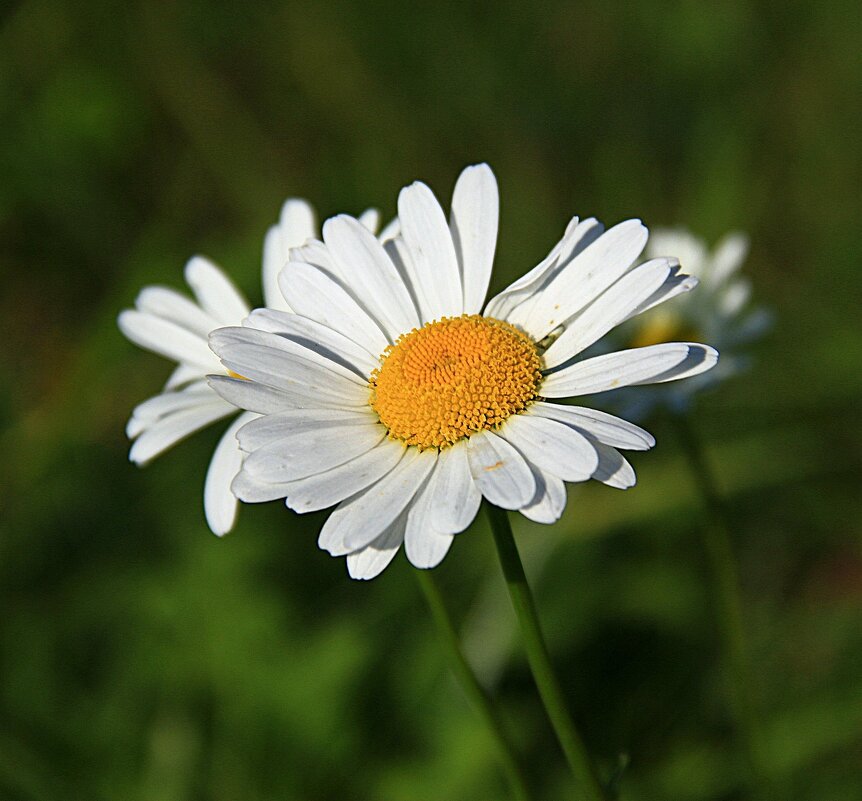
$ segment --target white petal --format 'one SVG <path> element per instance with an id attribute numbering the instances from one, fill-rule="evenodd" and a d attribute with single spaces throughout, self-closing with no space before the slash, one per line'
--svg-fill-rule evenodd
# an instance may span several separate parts
<path id="1" fill-rule="evenodd" d="M 251 452 L 245 459 L 244 470 L 251 475 L 270 483 L 295 480 L 326 471 L 343 464 L 371 450 L 381 442 L 386 433 L 382 426 L 342 424 L 297 431 Z"/>
<path id="2" fill-rule="evenodd" d="M 431 525 L 436 531 L 455 534 L 467 528 L 476 516 L 481 502 L 481 494 L 471 475 L 466 443 L 457 443 L 451 447 L 441 451 L 438 460 L 438 466 L 433 475 L 430 484 L 432 516 Z"/>
<path id="3" fill-rule="evenodd" d="M 617 451 L 613 448 L 596 442 L 595 446 L 600 457 L 598 466 L 592 478 L 612 487 L 620 489 L 627 489 L 635 485 L 636 479 L 634 470 L 628 461 Z"/>
<path id="4" fill-rule="evenodd" d="M 418 313 L 396 268 L 376 238 L 356 220 L 346 215 L 340 215 L 326 221 L 323 227 L 324 240 L 332 256 L 341 268 L 348 285 L 362 305 L 371 312 L 392 341 L 420 324 Z"/>
<path id="5" fill-rule="evenodd" d="M 562 258 L 565 251 L 568 259 L 604 232 L 604 228 L 594 217 L 581 222 L 576 215 L 570 220 L 562 237 L 546 257 L 534 268 L 514 282 L 488 303 L 485 310 L 485 315 L 514 322 L 519 321 L 524 315 L 520 306 L 529 299 L 534 297 L 538 290 L 549 282 L 566 263 Z"/>
<path id="6" fill-rule="evenodd" d="M 543 360 L 546 368 L 554 367 L 565 362 L 580 353 L 630 316 L 634 309 L 651 297 L 672 275 L 671 265 L 667 259 L 656 259 L 635 267 L 610 287 L 571 322 L 567 323 L 563 332 L 544 353 Z"/>
<path id="7" fill-rule="evenodd" d="M 209 349 L 206 338 L 199 336 L 171 321 L 135 310 L 124 310 L 118 317 L 118 325 L 123 334 L 136 345 L 172 360 L 185 364 L 198 370 L 199 374 L 222 371 L 219 361 Z"/>
<path id="8" fill-rule="evenodd" d="M 527 463 L 518 451 L 502 438 L 489 431 L 484 431 L 469 437 L 466 447 L 472 476 L 479 490 L 488 501 L 504 509 L 518 509 L 530 503 L 535 491 L 535 479 Z"/>
<path id="9" fill-rule="evenodd" d="M 363 548 L 369 544 L 388 528 L 408 505 L 424 482 L 436 460 L 436 452 L 432 450 L 421 452 L 411 447 L 394 468 L 379 481 L 368 488 L 342 502 L 330 515 L 323 527 L 318 540 L 318 546 L 334 555 L 342 555 Z"/>
<path id="10" fill-rule="evenodd" d="M 638 257 L 647 241 L 648 232 L 639 220 L 628 220 L 608 230 L 571 260 L 541 291 L 522 323 L 525 330 L 536 340 L 540 340 L 590 303 L 602 292 L 621 277 Z"/>
<path id="11" fill-rule="evenodd" d="M 201 371 L 195 368 L 180 364 L 170 375 L 163 389 L 165 391 L 175 390 L 190 382 L 200 378 L 202 374 Z"/>
<path id="12" fill-rule="evenodd" d="M 210 331 L 220 324 L 188 298 L 173 289 L 156 286 L 151 286 L 143 289 L 139 294 L 135 303 L 137 310 L 171 321 L 203 338 L 207 337 Z"/>
<path id="13" fill-rule="evenodd" d="M 205 381 L 199 381 L 181 391 L 166 392 L 150 398 L 135 407 L 126 428 L 126 433 L 129 438 L 133 438 L 139 435 L 147 426 L 152 424 L 160 418 L 184 409 L 202 405 L 215 400 L 215 394 Z"/>
<path id="14" fill-rule="evenodd" d="M 299 397 L 281 391 L 272 387 L 247 380 L 218 375 L 207 376 L 208 385 L 221 397 L 238 408 L 262 414 L 271 414 L 291 408 L 301 401 L 307 401 L 306 394 Z"/>
<path id="15" fill-rule="evenodd" d="M 534 522 L 545 524 L 552 524 L 560 518 L 565 508 L 567 497 L 565 484 L 562 479 L 538 467 L 534 464 L 530 464 L 536 478 L 537 490 L 530 504 L 520 509 L 521 514 Z"/>
<path id="16" fill-rule="evenodd" d="M 266 446 L 274 441 L 298 435 L 312 433 L 327 428 L 339 428 L 360 425 L 379 425 L 379 417 L 370 409 L 324 409 L 292 409 L 265 415 L 252 421 L 239 432 L 237 439 L 242 450 L 250 452 Z"/>
<path id="17" fill-rule="evenodd" d="M 635 424 L 598 410 L 583 407 L 537 402 L 530 406 L 529 413 L 552 419 L 584 430 L 604 444 L 614 447 L 632 450 L 647 450 L 655 446 L 655 439 L 650 433 Z"/>
<path id="18" fill-rule="evenodd" d="M 330 507 L 363 490 L 390 472 L 398 463 L 407 451 L 407 447 L 398 441 L 384 439 L 376 447 L 354 459 L 330 470 L 286 483 L 284 495 L 287 499 L 288 507 L 300 513 L 311 512 Z"/>
<path id="19" fill-rule="evenodd" d="M 396 215 L 379 233 L 377 238 L 384 244 L 389 240 L 399 236 L 401 231 L 400 221 Z"/>
<path id="20" fill-rule="evenodd" d="M 541 394 L 546 397 L 564 397 L 591 394 L 634 384 L 655 383 L 682 378 L 709 370 L 716 362 L 719 354 L 711 347 L 694 343 L 666 343 L 662 344 L 626 350 L 594 357 L 565 368 L 546 377 L 541 386 Z"/>
<path id="21" fill-rule="evenodd" d="M 718 299 L 718 311 L 727 318 L 732 317 L 739 313 L 748 301 L 751 294 L 751 284 L 746 278 L 740 278 L 731 283 L 720 295 Z"/>
<path id="22" fill-rule="evenodd" d="M 247 503 L 260 503 L 280 499 L 286 497 L 289 482 L 267 482 L 240 470 L 234 477 L 230 487 L 232 493 L 241 501 Z"/>
<path id="23" fill-rule="evenodd" d="M 454 190 L 449 224 L 452 238 L 461 269 L 465 313 L 472 314 L 479 313 L 488 290 L 497 240 L 499 213 L 499 198 L 495 175 L 486 163 L 465 168 L 459 177 Z"/>
<path id="24" fill-rule="evenodd" d="M 222 270 L 205 258 L 196 256 L 187 263 L 184 273 L 186 281 L 192 289 L 202 309 L 222 325 L 238 324 L 240 320 L 248 314 L 249 308 L 243 296 Z"/>
<path id="25" fill-rule="evenodd" d="M 331 405 L 340 401 L 342 406 L 366 406 L 369 398 L 369 389 L 356 374 L 340 365 L 288 340 L 268 333 L 246 328 L 223 328 L 214 332 L 210 339 L 212 348 L 218 353 L 227 369 L 247 379 L 260 382 L 298 397 L 306 397 L 310 402 L 321 401 L 320 405 Z"/>
<path id="26" fill-rule="evenodd" d="M 374 542 L 348 555 L 346 561 L 349 574 L 351 578 L 361 580 L 369 580 L 374 578 L 386 568 L 394 557 L 403 541 L 406 522 L 406 513 L 402 513 Z"/>
<path id="27" fill-rule="evenodd" d="M 446 555 L 453 540 L 453 534 L 444 534 L 435 530 L 432 524 L 433 496 L 429 486 L 431 478 L 417 495 L 409 509 L 407 524 L 404 537 L 405 551 L 408 559 L 415 567 L 425 569 L 436 567 Z M 431 475 L 432 479 L 436 469 Z"/>
<path id="28" fill-rule="evenodd" d="M 452 236 L 443 211 L 429 187 L 419 181 L 401 190 L 398 201 L 398 208 L 403 238 L 415 269 L 418 283 L 417 290 L 421 295 L 422 306 L 433 319 L 459 315 L 463 312 L 464 306 L 460 272 Z"/>
<path id="29" fill-rule="evenodd" d="M 206 477 L 204 491 L 204 506 L 207 522 L 212 532 L 220 537 L 226 534 L 233 528 L 236 519 L 238 502 L 231 490 L 231 483 L 242 466 L 242 456 L 236 438 L 236 433 L 239 428 L 254 419 L 254 415 L 247 413 L 238 416 L 221 437 L 210 462 Z"/>
<path id="30" fill-rule="evenodd" d="M 500 428 L 498 433 L 513 446 L 531 463 L 567 481 L 574 482 L 588 480 L 598 465 L 598 456 L 595 449 L 584 435 L 564 424 L 550 419 L 533 415 L 511 415 Z"/>
<path id="31" fill-rule="evenodd" d="M 370 379 L 370 374 L 380 366 L 380 360 L 348 337 L 309 318 L 269 309 L 257 309 L 243 322 L 244 326 L 255 328 L 288 337 L 299 344 L 343 365 L 355 372 L 367 383 Z"/>
<path id="32" fill-rule="evenodd" d="M 432 307 L 423 294 L 415 265 L 406 244 L 399 234 L 384 242 L 383 246 L 385 251 L 397 270 L 419 314 L 420 322 L 424 324 L 435 319 L 433 315 Z"/>
<path id="33" fill-rule="evenodd" d="M 380 225 L 380 212 L 375 208 L 367 208 L 358 218 L 360 223 L 373 234 L 376 234 Z"/>
<path id="34" fill-rule="evenodd" d="M 748 238 L 742 233 L 732 233 L 727 235 L 716 245 L 711 261 L 711 269 L 703 281 L 712 287 L 720 286 L 730 279 L 740 268 L 746 259 L 749 248 Z"/>
<path id="35" fill-rule="evenodd" d="M 140 465 L 145 464 L 186 437 L 215 421 L 236 412 L 235 408 L 217 398 L 206 403 L 163 417 L 146 429 L 135 441 L 130 451 L 130 460 Z"/>
<path id="36" fill-rule="evenodd" d="M 323 270 L 309 264 L 291 261 L 280 279 L 281 290 L 290 305 L 296 313 L 314 320 L 323 325 L 340 332 L 374 355 L 382 354 L 390 343 L 380 327 L 346 290 L 341 284 Z"/>
<path id="37" fill-rule="evenodd" d="M 285 300 L 278 285 L 278 276 L 290 259 L 289 252 L 291 248 L 300 246 L 308 239 L 317 235 L 316 215 L 313 208 L 304 200 L 290 197 L 282 206 L 279 223 L 268 231 L 264 244 L 262 274 L 262 281 L 266 306 L 276 309 L 290 311 L 289 305 Z"/>
<path id="38" fill-rule="evenodd" d="M 671 275 L 656 292 L 632 310 L 626 319 L 631 319 L 681 294 L 686 293 L 698 286 L 699 280 L 695 277 L 679 272 L 679 267 L 674 267 Z"/>

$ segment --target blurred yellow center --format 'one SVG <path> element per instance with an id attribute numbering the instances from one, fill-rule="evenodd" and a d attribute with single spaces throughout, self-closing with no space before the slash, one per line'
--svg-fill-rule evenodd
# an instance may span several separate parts
<path id="1" fill-rule="evenodd" d="M 533 342 L 510 324 L 478 315 L 463 315 L 430 323 L 403 336 L 381 356 L 381 367 L 371 376 L 371 405 L 389 432 L 390 437 L 421 448 L 445 447 L 477 431 L 494 428 L 511 415 L 524 409 L 536 396 L 540 377 L 541 363 Z"/>
<path id="2" fill-rule="evenodd" d="M 677 315 L 660 311 L 645 315 L 639 327 L 632 336 L 630 347 L 644 347 L 674 341 L 700 341 L 700 336 L 697 330 Z"/>

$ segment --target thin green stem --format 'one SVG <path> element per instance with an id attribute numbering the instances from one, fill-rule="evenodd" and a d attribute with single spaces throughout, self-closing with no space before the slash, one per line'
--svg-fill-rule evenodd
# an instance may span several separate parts
<path id="1" fill-rule="evenodd" d="M 511 599 L 520 627 L 524 646 L 531 669 L 545 709 L 578 787 L 579 797 L 585 801 L 605 801 L 605 794 L 589 755 L 567 709 L 561 689 L 551 664 L 549 653 L 542 633 L 533 599 L 520 558 L 506 511 L 490 504 L 485 504 L 500 561 Z"/>
<path id="2" fill-rule="evenodd" d="M 707 524 L 701 527 L 703 546 L 707 557 L 727 671 L 730 679 L 730 697 L 738 735 L 747 766 L 752 797 L 769 798 L 762 758 L 759 724 L 755 710 L 743 620 L 743 608 L 737 567 L 733 552 L 730 522 L 713 474 L 697 435 L 690 422 L 684 415 L 674 415 L 675 423 L 696 483 L 709 517 Z"/>
<path id="3" fill-rule="evenodd" d="M 512 796 L 519 801 L 528 801 L 532 798 L 514 747 L 510 737 L 506 731 L 503 721 L 488 692 L 480 683 L 463 653 L 456 630 L 435 580 L 429 570 L 414 570 L 431 612 L 441 640 L 448 653 L 452 669 L 467 696 L 484 721 L 495 743 L 501 764 L 511 788 Z"/>

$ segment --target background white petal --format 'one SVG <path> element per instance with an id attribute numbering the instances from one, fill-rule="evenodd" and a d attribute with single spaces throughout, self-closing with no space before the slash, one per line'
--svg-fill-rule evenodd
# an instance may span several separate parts
<path id="1" fill-rule="evenodd" d="M 195 256 L 187 264 L 184 271 L 185 279 L 193 291 L 202 309 L 222 325 L 233 325 L 247 315 L 250 309 L 245 299 L 225 273 L 209 260 L 200 256 Z"/>
<path id="2" fill-rule="evenodd" d="M 206 476 L 204 490 L 204 501 L 205 517 L 212 532 L 218 536 L 226 535 L 233 527 L 236 521 L 238 502 L 236 497 L 231 490 L 231 483 L 241 468 L 243 456 L 236 441 L 236 433 L 240 427 L 254 419 L 256 415 L 244 412 L 235 419 L 221 437 L 210 462 Z"/>

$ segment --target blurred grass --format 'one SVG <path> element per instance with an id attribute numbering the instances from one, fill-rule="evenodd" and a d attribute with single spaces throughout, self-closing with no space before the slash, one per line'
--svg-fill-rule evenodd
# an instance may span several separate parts
<path id="1" fill-rule="evenodd" d="M 700 401 L 697 421 L 732 507 L 770 768 L 781 800 L 851 800 L 862 782 L 862 559 L 859 492 L 862 335 L 859 324 L 860 114 L 862 24 L 856 3 L 631 3 L 436 5 L 277 3 L 219 6 L 30 0 L 0 9 L 0 327 L 0 444 L 6 457 L 0 469 L 0 799 L 497 799 L 505 796 L 491 746 L 449 675 L 403 558 L 370 586 L 347 581 L 344 568 L 314 546 L 322 515 L 297 518 L 276 505 L 244 508 L 237 532 L 220 542 L 206 532 L 199 495 L 216 430 L 187 442 L 143 472 L 128 464 L 122 426 L 133 405 L 160 387 L 168 366 L 122 341 L 113 321 L 144 283 L 180 284 L 183 261 L 201 251 L 224 265 L 256 303 L 261 236 L 288 194 L 308 195 L 323 215 L 375 205 L 392 215 L 397 188 L 420 176 L 445 197 L 462 165 L 488 159 L 501 182 L 503 216 L 494 289 L 541 259 L 573 213 L 687 225 L 710 240 L 735 227 L 751 233 L 749 269 L 758 299 L 776 308 L 777 323 L 750 373 Z M 554 528 L 517 524 L 552 646 L 577 716 L 605 767 L 630 753 L 625 799 L 739 799 L 740 766 L 733 750 L 695 527 L 702 513 L 673 434 L 658 422 L 656 451 L 634 457 L 640 485 L 625 495 L 597 485 L 572 489 L 566 517 Z M 518 650 L 508 651 L 512 623 L 486 530 L 479 523 L 458 542 L 439 572 L 476 657 L 495 685 L 546 798 L 565 797 L 565 775 Z"/>

